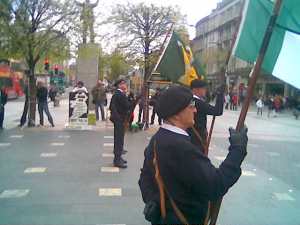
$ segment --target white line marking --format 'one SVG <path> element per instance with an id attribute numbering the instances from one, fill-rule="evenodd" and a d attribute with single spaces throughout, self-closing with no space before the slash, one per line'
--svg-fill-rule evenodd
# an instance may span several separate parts
<path id="1" fill-rule="evenodd" d="M 242 176 L 256 176 L 256 174 L 254 172 L 246 170 L 243 170 L 242 172 Z"/>
<path id="2" fill-rule="evenodd" d="M 65 139 L 67 139 L 71 137 L 68 135 L 59 135 L 58 138 Z"/>
<path id="3" fill-rule="evenodd" d="M 112 153 L 104 153 L 103 152 L 102 157 L 108 157 L 113 158 L 114 156 L 114 154 Z"/>
<path id="4" fill-rule="evenodd" d="M 45 173 L 47 168 L 43 167 L 31 167 L 33 168 L 28 168 L 24 170 L 24 173 Z"/>
<path id="5" fill-rule="evenodd" d="M 103 146 L 106 147 L 113 147 L 114 145 L 114 143 L 104 143 Z"/>
<path id="6" fill-rule="evenodd" d="M 272 178 L 267 179 L 270 181 L 271 181 L 274 179 Z"/>
<path id="7" fill-rule="evenodd" d="M 114 136 L 104 136 L 104 139 L 114 139 Z"/>
<path id="8" fill-rule="evenodd" d="M 17 198 L 24 197 L 29 194 L 30 190 L 28 189 L 14 189 L 12 190 L 5 190 L 0 194 L 0 198 Z"/>
<path id="9" fill-rule="evenodd" d="M 119 172 L 119 168 L 117 167 L 101 167 L 101 172 L 117 173 Z"/>
<path id="10" fill-rule="evenodd" d="M 41 153 L 40 157 L 45 158 L 56 157 L 57 155 L 57 153 Z"/>
<path id="11" fill-rule="evenodd" d="M 11 143 L 0 143 L 0 147 L 6 147 L 11 146 Z"/>
<path id="12" fill-rule="evenodd" d="M 122 189 L 120 188 L 99 188 L 98 193 L 99 196 L 122 196 Z"/>
<path id="13" fill-rule="evenodd" d="M 15 139 L 19 138 L 19 139 L 24 137 L 24 135 L 11 135 L 10 138 L 17 138 Z"/>
<path id="14" fill-rule="evenodd" d="M 54 142 L 50 144 L 52 145 L 50 146 L 64 146 L 65 144 L 66 143 Z"/>
<path id="15" fill-rule="evenodd" d="M 280 154 L 276 152 L 267 152 L 268 155 L 272 157 L 276 157 L 280 156 Z"/>
<path id="16" fill-rule="evenodd" d="M 282 201 L 295 201 L 295 199 L 293 197 L 286 193 L 273 193 L 274 196 L 277 200 Z"/>
<path id="17" fill-rule="evenodd" d="M 253 171 L 257 171 L 258 170 L 254 168 Z"/>

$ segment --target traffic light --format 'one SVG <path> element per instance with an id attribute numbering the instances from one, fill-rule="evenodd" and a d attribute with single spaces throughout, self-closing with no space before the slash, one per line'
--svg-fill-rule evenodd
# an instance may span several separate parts
<path id="1" fill-rule="evenodd" d="M 45 59 L 44 64 L 44 69 L 47 71 L 49 71 L 49 60 L 47 59 Z"/>
<path id="2" fill-rule="evenodd" d="M 54 69 L 55 75 L 58 75 L 58 64 L 57 66 L 56 64 Z"/>

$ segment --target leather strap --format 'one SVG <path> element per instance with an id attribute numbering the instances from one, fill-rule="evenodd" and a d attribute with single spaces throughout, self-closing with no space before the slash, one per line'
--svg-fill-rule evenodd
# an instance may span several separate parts
<path id="1" fill-rule="evenodd" d="M 176 215 L 179 219 L 184 225 L 189 225 L 189 224 L 186 218 L 179 208 L 177 206 L 175 202 L 168 191 L 167 192 L 166 186 L 165 186 L 159 171 L 157 154 L 156 145 L 156 140 L 154 140 L 154 155 L 153 162 L 155 170 L 155 178 L 157 182 L 159 188 L 160 196 L 160 205 L 162 218 L 165 219 L 166 217 L 165 197 L 165 193 L 163 192 L 166 192 L 171 203 L 173 209 Z"/>

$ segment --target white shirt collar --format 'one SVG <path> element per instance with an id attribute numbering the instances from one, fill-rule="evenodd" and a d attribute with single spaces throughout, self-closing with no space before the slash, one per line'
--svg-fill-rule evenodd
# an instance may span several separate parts
<path id="1" fill-rule="evenodd" d="M 161 126 L 161 128 L 168 130 L 175 133 L 187 136 L 189 136 L 189 134 L 184 130 L 178 127 L 165 123 L 164 122 Z"/>
<path id="2" fill-rule="evenodd" d="M 194 98 L 201 100 L 197 95 L 193 95 Z"/>
<path id="3" fill-rule="evenodd" d="M 118 87 L 117 91 L 118 89 L 121 93 L 125 93 L 120 89 Z"/>

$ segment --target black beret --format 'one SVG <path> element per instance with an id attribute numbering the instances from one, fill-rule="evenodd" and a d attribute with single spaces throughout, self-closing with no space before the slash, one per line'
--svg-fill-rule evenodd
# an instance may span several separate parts
<path id="1" fill-rule="evenodd" d="M 123 79 L 120 79 L 116 81 L 114 85 L 115 87 L 119 87 L 117 86 L 122 82 L 127 82 Z"/>
<path id="2" fill-rule="evenodd" d="M 202 88 L 207 86 L 207 85 L 206 81 L 200 79 L 196 79 L 192 81 L 191 84 L 191 88 Z"/>
<path id="3" fill-rule="evenodd" d="M 166 119 L 178 113 L 188 106 L 193 98 L 192 92 L 188 88 L 181 86 L 173 86 L 163 91 L 160 96 L 157 103 L 157 115 L 163 119 Z"/>

